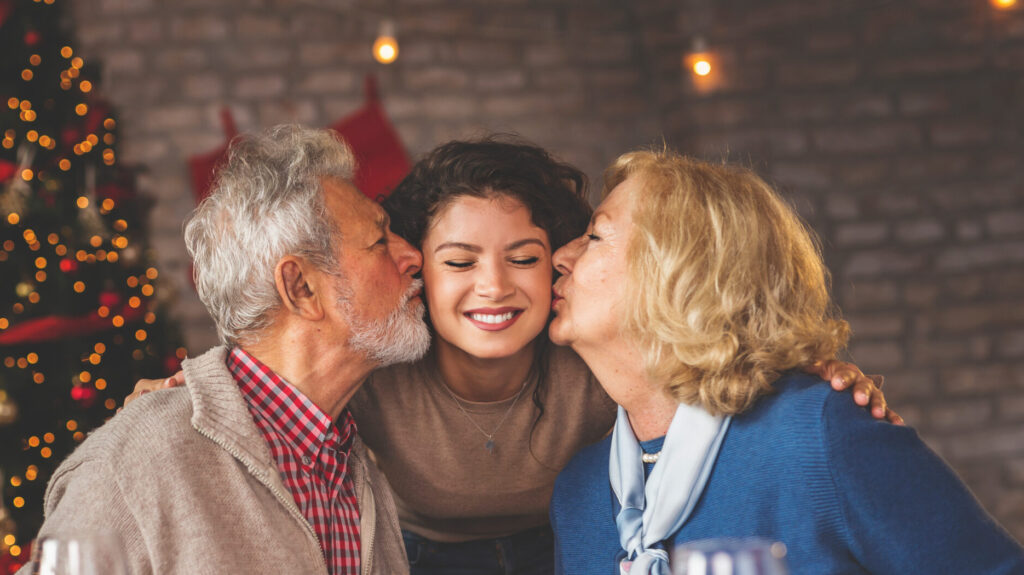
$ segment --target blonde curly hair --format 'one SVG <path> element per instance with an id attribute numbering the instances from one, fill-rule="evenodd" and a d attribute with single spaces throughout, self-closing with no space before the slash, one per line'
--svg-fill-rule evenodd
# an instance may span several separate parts
<path id="1" fill-rule="evenodd" d="M 630 177 L 640 182 L 632 213 L 634 227 L 628 249 L 628 279 L 625 330 L 639 340 L 648 374 L 666 385 L 671 395 L 680 402 L 699 405 L 713 414 L 737 414 L 749 408 L 784 371 L 834 357 L 846 344 L 850 330 L 829 297 L 830 272 L 824 267 L 815 238 L 789 206 L 759 177 L 745 169 L 696 161 L 666 150 L 629 152 L 618 158 L 605 172 L 605 194 Z"/>

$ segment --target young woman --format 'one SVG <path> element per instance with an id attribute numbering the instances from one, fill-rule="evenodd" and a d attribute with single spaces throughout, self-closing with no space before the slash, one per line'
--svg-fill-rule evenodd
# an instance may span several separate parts
<path id="1" fill-rule="evenodd" d="M 551 253 L 585 231 L 590 214 L 583 174 L 537 147 L 502 138 L 444 144 L 425 156 L 385 202 L 393 230 L 424 252 L 424 295 L 435 343 L 425 360 L 376 371 L 349 405 L 365 443 L 372 449 L 395 494 L 412 573 L 552 573 L 553 541 L 547 515 L 555 476 L 578 450 L 605 437 L 615 420 L 615 406 L 573 351 L 551 345 L 547 335 L 553 277 Z M 851 365 L 836 362 L 814 369 L 843 388 L 855 382 L 854 399 L 864 406 L 870 401 L 877 417 L 887 416 L 884 400 L 872 383 Z M 138 383 L 136 393 L 168 384 L 146 380 Z"/>

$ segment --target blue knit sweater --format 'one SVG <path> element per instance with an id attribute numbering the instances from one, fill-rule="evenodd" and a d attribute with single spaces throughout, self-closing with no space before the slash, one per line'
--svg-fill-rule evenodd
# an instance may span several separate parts
<path id="1" fill-rule="evenodd" d="M 1024 574 L 1024 551 L 982 508 L 944 462 L 921 442 L 914 430 L 874 420 L 845 394 L 832 393 L 828 385 L 810 376 L 788 374 L 775 384 L 776 393 L 761 399 L 752 410 L 733 419 L 709 481 L 694 513 L 668 546 L 704 538 L 761 536 L 786 543 L 792 574 L 912 573 L 933 574 Z M 556 562 L 559 573 L 588 575 L 618 574 L 613 558 L 621 550 L 614 520 L 618 507 L 608 481 L 610 437 L 581 451 L 558 476 L 551 505 L 551 519 L 556 537 Z"/>

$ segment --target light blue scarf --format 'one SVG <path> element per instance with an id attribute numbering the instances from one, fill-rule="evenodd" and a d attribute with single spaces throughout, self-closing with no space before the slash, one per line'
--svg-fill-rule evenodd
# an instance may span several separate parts
<path id="1" fill-rule="evenodd" d="M 620 573 L 634 575 L 669 575 L 668 552 L 656 546 L 679 531 L 692 512 L 711 474 L 715 460 L 732 417 L 713 416 L 698 407 L 680 404 L 671 423 L 658 461 L 645 482 L 641 448 L 629 422 L 627 412 L 620 405 L 612 437 L 609 469 L 611 485 L 621 507 L 616 520 L 622 551 L 620 555 Z"/>

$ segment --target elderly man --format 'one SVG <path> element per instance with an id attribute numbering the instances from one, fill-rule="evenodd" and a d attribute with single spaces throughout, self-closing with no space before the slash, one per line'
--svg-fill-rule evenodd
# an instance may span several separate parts
<path id="1" fill-rule="evenodd" d="M 430 344 L 415 274 L 422 264 L 420 253 L 389 231 L 386 213 L 351 186 L 353 157 L 332 132 L 285 126 L 236 142 L 209 198 L 200 205 L 184 230 L 200 297 L 215 320 L 223 345 L 184 363 L 185 387 L 145 395 L 92 435 L 57 470 L 46 492 L 46 519 L 40 534 L 115 531 L 121 539 L 133 573 L 329 574 L 404 573 L 408 568 L 389 486 L 368 457 L 345 405 L 373 368 L 419 358 Z"/>

